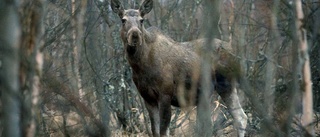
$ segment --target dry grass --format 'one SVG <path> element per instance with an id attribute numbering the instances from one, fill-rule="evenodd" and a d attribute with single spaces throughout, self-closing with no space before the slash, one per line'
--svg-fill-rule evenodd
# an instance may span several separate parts
<path id="1" fill-rule="evenodd" d="M 51 137 L 57 137 L 64 136 L 67 134 L 71 137 L 85 137 L 86 135 L 84 129 L 83 121 L 79 115 L 73 111 L 61 113 L 63 112 L 49 112 L 43 115 L 43 119 L 46 124 L 46 129 L 50 136 Z M 175 124 L 171 125 L 170 128 L 171 136 L 176 137 L 187 137 L 194 136 L 194 128 L 196 121 L 196 108 L 192 108 L 183 110 L 179 113 L 175 113 L 176 108 L 173 108 L 173 112 L 172 119 L 176 119 Z M 237 135 L 235 130 L 232 125 L 232 119 L 226 111 L 224 107 L 220 107 L 217 109 L 212 109 L 212 120 L 214 120 L 214 136 L 225 137 L 233 137 Z M 147 129 L 144 127 L 134 132 L 129 132 L 118 125 L 117 119 L 112 116 L 108 127 L 111 131 L 111 137 L 148 137 Z M 259 128 L 253 128 L 250 119 L 252 119 L 252 114 L 249 113 L 249 124 L 246 130 L 246 136 L 251 137 L 258 137 L 263 136 Z M 320 135 L 320 129 L 319 122 L 316 122 L 314 126 L 315 126 L 315 135 L 318 136 Z M 144 124 L 144 113 L 141 113 L 138 121 Z M 300 134 L 298 126 L 294 125 L 296 132 L 291 134 L 294 136 Z M 319 115 L 319 112 L 313 119 L 317 121 Z M 150 123 L 148 123 L 148 127 L 150 128 Z M 299 121 L 294 122 L 299 124 Z M 299 115 L 296 116 L 298 119 Z"/>

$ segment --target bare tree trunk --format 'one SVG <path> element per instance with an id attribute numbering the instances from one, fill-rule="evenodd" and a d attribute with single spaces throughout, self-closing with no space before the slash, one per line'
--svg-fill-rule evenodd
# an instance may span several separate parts
<path id="1" fill-rule="evenodd" d="M 238 18 L 235 22 L 240 22 L 234 25 L 234 30 L 232 40 L 232 48 L 234 48 L 236 52 L 235 54 L 241 57 L 243 59 L 240 61 L 241 65 L 241 69 L 245 74 L 246 76 L 247 70 L 247 64 L 246 59 L 247 59 L 246 55 L 247 45 L 247 37 L 245 37 L 249 34 L 246 34 L 246 30 L 248 30 L 248 26 L 242 24 L 248 24 L 248 19 L 242 15 L 236 15 L 239 17 L 235 17 L 235 19 Z M 248 4 L 243 1 L 235 1 L 235 5 L 237 12 L 243 13 L 245 14 L 249 14 L 249 11 L 247 10 Z"/>
<path id="2" fill-rule="evenodd" d="M 3 133 L 0 136 L 7 137 L 21 137 L 20 122 L 20 106 L 21 101 L 19 97 L 20 96 L 19 87 L 19 78 L 18 74 L 19 70 L 19 57 L 18 55 L 19 49 L 20 33 L 21 35 L 19 20 L 17 10 L 17 3 L 13 0 L 0 0 L 0 94 L 2 106 L 1 123 L 3 129 L 0 129 Z"/>
<path id="3" fill-rule="evenodd" d="M 82 88 L 82 81 L 79 70 L 80 68 L 79 64 L 81 55 L 81 42 L 83 31 L 84 25 L 83 27 L 85 11 L 86 11 L 87 0 L 81 0 L 80 3 L 80 11 L 78 15 L 76 13 L 76 2 L 75 0 L 71 0 L 71 8 L 72 20 L 71 22 L 73 30 L 72 31 L 72 48 L 73 46 L 72 52 L 72 56 L 70 57 L 72 61 L 71 60 L 72 66 L 72 77 L 73 77 L 71 82 L 73 83 L 73 89 L 79 93 L 80 101 L 84 101 L 84 98 L 85 94 Z"/>
<path id="4" fill-rule="evenodd" d="M 44 9 L 44 2 L 41 0 L 35 0 L 31 1 L 23 1 L 22 6 L 21 18 L 22 26 L 22 36 L 20 48 L 20 78 L 21 90 L 23 95 L 22 112 L 22 124 L 23 136 L 29 137 L 33 137 L 36 135 L 38 119 L 37 120 L 37 115 L 39 115 L 40 111 L 38 108 L 39 101 L 40 87 L 40 78 L 42 71 L 43 58 L 40 50 L 40 46 L 42 46 L 44 41 L 41 38 L 43 31 L 42 21 L 43 17 Z"/>
<path id="5" fill-rule="evenodd" d="M 307 39 L 306 34 L 306 30 L 303 28 L 302 23 L 304 16 L 302 8 L 302 4 L 300 0 L 296 0 L 295 3 L 295 29 L 297 41 L 297 45 L 300 50 L 299 57 L 302 62 L 301 61 L 302 68 L 303 84 L 302 101 L 303 109 L 301 123 L 302 121 L 302 125 L 306 131 L 305 135 L 309 135 L 314 136 L 314 131 L 312 121 L 313 123 L 313 106 L 312 87 L 311 74 L 310 67 L 310 63 L 308 51 Z"/>
<path id="6" fill-rule="evenodd" d="M 270 26 L 271 30 L 269 30 L 269 40 L 265 53 L 267 59 L 265 73 L 265 90 L 263 100 L 264 98 L 264 105 L 266 108 L 266 112 L 267 112 L 266 116 L 266 120 L 270 123 L 272 123 L 274 118 L 273 117 L 274 98 L 276 97 L 274 96 L 275 90 L 275 74 L 276 70 L 275 61 L 276 60 L 275 56 L 275 52 L 277 47 L 281 46 L 279 40 L 279 34 L 277 24 L 277 16 L 279 5 L 279 1 L 273 1 L 272 11 L 270 15 L 267 16 L 270 18 L 270 24 L 268 23 Z M 263 128 L 265 128 L 262 130 L 268 134 L 267 132 L 270 132 L 269 128 L 267 123 L 265 123 Z"/>
<path id="7" fill-rule="evenodd" d="M 262 126 L 262 130 L 266 136 L 268 133 L 270 128 L 267 126 L 270 126 L 266 123 L 270 122 L 271 124 L 273 120 L 273 111 L 274 101 L 275 81 L 275 73 L 276 69 L 274 63 L 274 53 L 275 47 L 278 47 L 273 42 L 269 42 L 269 43 L 266 48 L 265 54 L 267 59 L 266 63 L 265 76 L 265 87 L 263 95 L 263 107 L 265 107 L 265 113 L 266 111 L 265 117 L 266 115 L 264 122 L 265 122 Z M 273 36 L 271 33 L 269 35 L 271 39 Z"/>
<path id="8" fill-rule="evenodd" d="M 103 127 L 100 128 L 106 129 L 101 134 L 103 134 L 105 136 L 111 136 L 111 131 L 109 129 L 110 114 L 109 110 L 107 106 L 108 106 L 108 104 L 104 96 L 98 95 L 97 98 L 98 102 L 99 114 L 100 114 Z M 99 91 L 104 90 L 102 84 L 102 82 L 100 81 L 99 81 L 95 82 L 95 84 L 96 88 L 97 86 L 96 90 Z M 104 92 L 99 92 L 102 93 Z"/>
<path id="9" fill-rule="evenodd" d="M 264 95 L 264 105 L 266 108 L 267 115 L 266 113 L 266 115 L 268 120 L 272 120 L 273 107 L 274 97 L 274 78 L 275 66 L 273 60 L 274 62 L 274 50 L 276 46 L 277 45 L 273 45 L 272 41 L 266 48 L 266 54 L 265 52 L 267 59 L 266 70 L 265 75 L 266 73 L 265 82 L 265 91 L 263 95 Z"/>
<path id="10" fill-rule="evenodd" d="M 220 2 L 221 7 L 220 10 L 219 29 L 221 36 L 221 40 L 229 42 L 231 42 L 232 38 L 231 29 L 231 27 L 234 22 L 234 5 L 233 0 L 223 0 L 221 1 Z"/>
<path id="11" fill-rule="evenodd" d="M 214 50 L 212 45 L 210 44 L 206 44 L 202 50 L 201 63 L 201 86 L 202 90 L 200 95 L 199 96 L 199 103 L 197 109 L 197 126 L 196 133 L 197 131 L 197 136 L 203 136 L 205 137 L 212 136 L 212 128 L 210 104 L 210 92 L 214 89 L 211 82 L 212 81 L 211 76 L 211 66 L 212 62 L 210 54 L 212 54 L 213 50 Z M 210 16 L 206 22 L 205 21 L 203 25 L 203 29 L 205 36 L 209 39 L 205 42 L 207 43 L 212 43 L 213 38 L 219 34 L 218 26 L 219 16 L 219 1 L 215 0 L 214 1 L 210 0 L 205 0 L 207 1 L 204 1 L 205 8 L 203 17 L 205 18 Z"/>

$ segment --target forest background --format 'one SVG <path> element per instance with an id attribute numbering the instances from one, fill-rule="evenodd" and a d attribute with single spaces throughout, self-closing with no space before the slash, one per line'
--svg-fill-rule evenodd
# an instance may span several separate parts
<path id="1" fill-rule="evenodd" d="M 119 32 L 121 25 L 121 20 L 112 12 L 109 0 L 0 0 L 0 130 L 0 134 L 5 137 L 22 136 L 32 137 L 37 136 L 143 136 L 150 135 L 149 119 L 141 97 L 136 90 L 131 78 L 131 70 L 126 60 Z M 222 0 L 218 1 L 202 0 L 154 0 L 154 9 L 146 16 L 145 27 L 154 26 L 159 28 L 166 34 L 178 42 L 194 40 L 213 30 L 216 38 L 231 42 L 236 55 L 241 59 L 241 65 L 244 71 L 246 87 L 240 94 L 245 111 L 249 118 L 246 131 L 248 136 L 280 136 L 284 135 L 295 136 L 319 136 L 320 84 L 320 0 L 314 0 Z M 173 114 L 170 126 L 170 134 L 174 136 L 194 136 L 193 125 L 196 121 L 196 114 L 195 109 L 187 110 L 172 107 Z M 213 136 L 233 136 L 232 119 L 218 96 L 213 103 L 211 116 L 215 126 L 204 130 L 211 130 Z M 125 8 L 138 8 L 143 0 L 121 0 Z M 212 9 L 210 14 L 204 14 L 205 9 Z M 210 26 L 204 23 L 208 20 L 212 21 Z M 211 5 L 215 2 L 220 4 Z"/>

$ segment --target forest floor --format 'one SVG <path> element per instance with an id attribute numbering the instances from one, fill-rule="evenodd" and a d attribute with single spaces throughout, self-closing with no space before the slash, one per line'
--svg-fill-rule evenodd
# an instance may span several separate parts
<path id="1" fill-rule="evenodd" d="M 81 119 L 79 115 L 75 112 L 71 112 L 64 115 L 56 113 L 52 116 L 46 116 L 45 121 L 47 121 L 48 125 L 47 129 L 51 137 L 58 137 L 62 136 L 66 133 L 72 137 L 85 137 L 85 134 L 83 130 L 83 125 L 79 123 L 81 123 Z M 179 113 L 175 113 L 175 109 L 173 112 L 172 120 L 176 120 L 176 125 L 170 125 L 170 136 L 177 137 L 190 137 L 195 136 L 194 128 L 196 121 L 196 109 L 193 107 L 191 111 L 187 111 L 183 110 Z M 232 125 L 233 120 L 232 120 L 231 116 L 223 110 L 217 110 L 212 112 L 219 112 L 218 118 L 214 113 L 212 118 L 215 122 L 213 127 L 215 136 L 220 137 L 232 137 L 237 136 L 237 132 Z M 129 132 L 119 127 L 118 122 L 115 118 L 111 118 L 109 129 L 110 129 L 112 137 L 147 137 L 149 136 L 145 126 L 150 126 L 150 123 L 144 125 L 144 117 L 143 113 L 141 113 L 138 120 L 140 124 L 140 127 L 137 127 L 134 123 L 133 125 L 135 128 L 135 132 Z M 246 137 L 261 137 L 266 136 L 266 134 L 262 135 L 261 130 L 255 123 L 250 120 L 251 113 L 247 113 L 249 116 L 248 125 L 246 129 Z M 315 131 L 315 136 L 320 136 L 320 127 L 319 122 L 314 125 Z M 292 132 L 292 136 L 300 136 L 301 131 L 297 130 L 296 132 Z M 319 121 L 320 112 L 314 118 L 315 121 Z"/>
<path id="2" fill-rule="evenodd" d="M 175 130 L 171 130 L 170 136 L 177 137 L 188 137 L 195 136 L 194 133 L 195 133 L 193 128 L 195 123 L 196 115 L 196 111 L 194 111 L 190 113 L 189 112 L 188 117 L 186 121 L 183 117 L 186 117 L 186 113 L 182 113 L 179 117 L 180 118 L 177 122 L 177 123 L 181 123 L 182 121 L 180 120 L 184 120 L 184 124 L 183 122 L 178 128 L 175 128 Z M 228 125 L 223 128 L 214 129 L 216 132 L 214 136 L 221 137 L 233 137 L 237 136 L 237 132 L 236 131 L 233 127 L 231 123 L 232 123 L 232 118 L 231 118 L 221 123 L 224 125 Z M 112 136 L 131 137 L 148 137 L 148 135 L 145 130 L 145 132 L 135 134 L 123 132 L 123 130 L 120 130 L 113 132 Z M 263 137 L 267 134 L 263 134 L 255 127 L 248 125 L 245 137 Z M 316 123 L 314 126 L 315 132 L 315 136 L 320 136 L 320 124 Z M 297 132 L 296 130 L 296 132 L 292 132 L 292 136 L 299 136 Z M 317 116 L 315 116 L 315 120 L 317 121 Z M 320 116 L 320 113 L 317 115 Z"/>

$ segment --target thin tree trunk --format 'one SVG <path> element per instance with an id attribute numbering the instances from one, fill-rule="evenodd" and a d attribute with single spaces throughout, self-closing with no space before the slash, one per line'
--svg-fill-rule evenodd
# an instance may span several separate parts
<path id="1" fill-rule="evenodd" d="M 98 113 L 100 114 L 103 127 L 100 127 L 104 129 L 105 129 L 104 133 L 102 133 L 103 135 L 109 137 L 107 136 L 111 136 L 111 131 L 109 129 L 110 114 L 109 110 L 107 106 L 108 106 L 108 104 L 106 100 L 108 100 L 104 97 L 106 96 L 99 95 L 97 96 L 99 112 Z M 104 90 L 102 85 L 103 83 L 99 80 L 95 82 L 96 91 L 101 91 L 98 93 L 104 93 L 100 90 Z"/>
<path id="2" fill-rule="evenodd" d="M 266 68 L 265 75 L 266 73 L 265 80 L 265 91 L 263 95 L 264 95 L 264 105 L 266 108 L 267 115 L 266 113 L 266 115 L 268 120 L 272 120 L 273 109 L 274 95 L 274 86 L 275 66 L 273 60 L 274 62 L 274 58 L 273 56 L 274 52 L 274 48 L 277 46 L 272 44 L 274 43 L 270 42 L 270 43 L 266 49 L 266 53 L 265 53 L 268 59 L 267 60 Z"/>
<path id="3" fill-rule="evenodd" d="M 313 107 L 312 86 L 311 75 L 310 66 L 310 62 L 309 58 L 307 41 L 306 32 L 302 25 L 303 24 L 302 22 L 304 18 L 302 7 L 302 4 L 300 0 L 296 0 L 295 3 L 295 18 L 295 30 L 296 34 L 295 34 L 298 41 L 298 45 L 297 45 L 300 50 L 300 57 L 302 68 L 303 83 L 302 100 L 303 109 L 301 122 L 303 127 L 306 131 L 305 136 L 309 135 L 314 136 L 314 131 L 312 121 L 313 123 Z"/>
<path id="4" fill-rule="evenodd" d="M 83 29 L 84 15 L 86 10 L 87 0 L 81 0 L 80 5 L 80 11 L 78 16 L 76 13 L 76 1 L 74 0 L 72 0 L 71 7 L 72 17 L 72 29 L 73 27 L 72 34 L 72 40 L 73 38 L 72 45 L 72 56 L 70 57 L 72 61 L 72 73 L 73 73 L 72 77 L 73 89 L 79 93 L 80 101 L 83 102 L 85 94 L 82 88 L 82 81 L 79 70 L 80 69 L 79 66 L 81 54 L 81 37 L 83 33 Z"/>
<path id="5" fill-rule="evenodd" d="M 269 30 L 269 43 L 266 49 L 265 53 L 267 58 L 267 62 L 265 72 L 265 84 L 264 101 L 264 105 L 266 108 L 266 113 L 267 111 L 266 117 L 267 115 L 266 120 L 271 123 L 273 122 L 273 118 L 274 96 L 275 88 L 274 90 L 275 84 L 275 74 L 276 70 L 275 63 L 275 56 L 274 58 L 275 49 L 280 46 L 279 38 L 279 34 L 277 24 L 277 16 L 279 5 L 279 1 L 274 1 L 273 3 L 272 10 L 271 14 L 269 16 L 270 20 L 270 24 L 271 30 Z M 271 131 L 267 129 L 270 129 L 268 124 L 266 123 L 265 122 L 263 129 L 264 127 L 263 132 L 264 131 L 268 134 L 267 132 Z"/>
<path id="6" fill-rule="evenodd" d="M 206 44 L 202 50 L 201 63 L 201 81 L 202 89 L 201 93 L 199 97 L 199 103 L 197 109 L 197 129 L 196 127 L 197 136 L 203 136 L 205 137 L 212 136 L 212 127 L 211 116 L 210 103 L 209 99 L 211 90 L 215 89 L 212 87 L 211 78 L 211 65 L 212 63 L 211 56 L 213 49 L 211 44 Z M 213 38 L 219 34 L 218 26 L 219 16 L 219 1 L 215 0 L 214 1 L 210 0 L 207 0 L 203 2 L 205 3 L 204 18 L 211 16 L 210 17 L 205 23 L 204 21 L 203 28 L 205 36 L 209 39 L 205 42 L 207 43 L 212 43 Z M 212 13 L 214 14 L 216 15 L 212 15 Z"/>
<path id="7" fill-rule="evenodd" d="M 21 34 L 16 2 L 13 0 L 0 0 L 0 94 L 2 106 L 2 115 L 0 120 L 3 128 L 1 129 L 2 133 L 0 136 L 7 137 L 21 137 L 20 122 L 20 106 L 21 101 L 19 97 L 20 94 L 19 89 L 19 78 L 18 74 L 19 70 L 19 55 L 18 57 L 19 48 L 20 34 Z"/>
<path id="8" fill-rule="evenodd" d="M 40 78 L 42 70 L 43 59 L 42 54 L 39 49 L 43 44 L 44 41 L 41 38 L 43 33 L 42 22 L 44 10 L 44 2 L 41 0 L 35 0 L 31 1 L 23 1 L 22 6 L 21 18 L 22 26 L 22 33 L 20 49 L 20 78 L 21 90 L 23 95 L 22 112 L 21 111 L 23 136 L 30 137 L 35 137 L 36 133 L 38 126 L 37 127 L 38 120 L 36 115 L 39 115 L 40 111 L 38 108 L 39 101 L 40 87 Z"/>
<path id="9" fill-rule="evenodd" d="M 221 0 L 219 4 L 221 5 L 220 12 L 219 26 L 219 30 L 221 35 L 221 40 L 229 42 L 231 42 L 232 38 L 231 29 L 232 24 L 234 23 L 234 5 L 233 0 Z"/>

